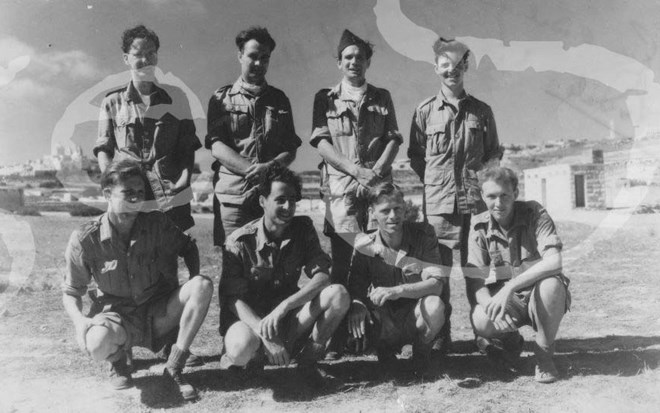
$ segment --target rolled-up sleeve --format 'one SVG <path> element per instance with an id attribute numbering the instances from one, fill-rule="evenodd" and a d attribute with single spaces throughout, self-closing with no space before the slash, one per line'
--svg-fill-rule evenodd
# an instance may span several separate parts
<path id="1" fill-rule="evenodd" d="M 327 121 L 328 99 L 328 89 L 323 89 L 315 95 L 313 109 L 313 116 L 312 133 L 310 139 L 310 143 L 313 147 L 317 147 L 321 140 L 326 140 L 332 144 L 332 139 Z"/>
<path id="2" fill-rule="evenodd" d="M 112 114 L 112 103 L 110 98 L 106 97 L 102 102 L 99 116 L 98 129 L 98 136 L 93 148 L 93 152 L 94 156 L 98 157 L 98 152 L 102 151 L 107 153 L 111 156 L 114 156 L 116 144 L 114 129 L 114 120 Z"/>
<path id="3" fill-rule="evenodd" d="M 240 299 L 244 298 L 248 291 L 248 281 L 244 273 L 244 264 L 242 254 L 242 249 L 240 243 L 236 241 L 228 240 L 223 250 L 222 268 L 219 285 L 219 296 L 225 299 Z"/>
<path id="4" fill-rule="evenodd" d="M 80 240 L 78 231 L 74 231 L 71 236 L 65 252 L 66 271 L 64 281 L 62 285 L 62 292 L 68 295 L 81 297 L 86 293 L 88 285 L 91 280 L 91 271 L 84 259 L 84 252 Z"/>
<path id="5" fill-rule="evenodd" d="M 544 208 L 540 207 L 536 212 L 535 234 L 537 242 L 537 248 L 542 256 L 548 249 L 553 248 L 560 250 L 562 249 L 563 245 L 557 233 L 555 225 L 552 219 Z"/>
<path id="6" fill-rule="evenodd" d="M 283 146 L 286 151 L 295 151 L 302 145 L 302 141 L 295 131 L 292 110 L 289 99 L 284 94 L 281 98 L 279 113 L 279 120 L 282 131 L 280 135 L 282 140 Z"/>
<path id="7" fill-rule="evenodd" d="M 488 252 L 487 242 L 484 234 L 480 231 L 472 227 L 468 237 L 468 251 L 467 268 L 462 272 L 466 278 L 476 278 L 487 279 L 489 274 L 490 264 L 490 256 Z"/>
<path id="8" fill-rule="evenodd" d="M 439 244 L 434 230 L 432 226 L 426 225 L 424 229 L 424 234 L 421 259 L 422 268 L 421 277 L 423 281 L 431 277 L 441 279 L 448 278 L 450 275 L 450 268 L 444 263 L 442 261 Z"/>
<path id="9" fill-rule="evenodd" d="M 157 214 L 158 218 L 155 222 L 157 228 L 149 229 L 155 231 L 160 231 L 160 235 L 158 241 L 162 242 L 162 246 L 168 255 L 176 255 L 182 257 L 186 255 L 195 242 L 192 237 L 179 229 L 173 221 L 166 215 L 160 212 L 152 212 L 152 214 Z"/>
<path id="10" fill-rule="evenodd" d="M 216 95 L 212 96 L 209 102 L 207 114 L 207 134 L 205 138 L 205 148 L 209 150 L 216 141 L 220 141 L 226 144 L 230 144 L 230 118 L 228 113 L 224 110 L 221 97 L 216 92 Z"/>
<path id="11" fill-rule="evenodd" d="M 348 291 L 352 299 L 358 299 L 366 305 L 369 305 L 368 293 L 369 287 L 371 284 L 371 273 L 369 267 L 369 257 L 364 255 L 356 249 L 355 249 L 352 256 L 348 278 Z"/>
<path id="12" fill-rule="evenodd" d="M 304 222 L 305 241 L 304 244 L 305 251 L 304 260 L 305 272 L 308 277 L 312 278 L 315 274 L 320 273 L 330 274 L 331 260 L 321 247 L 317 232 L 310 218 L 307 218 Z"/>

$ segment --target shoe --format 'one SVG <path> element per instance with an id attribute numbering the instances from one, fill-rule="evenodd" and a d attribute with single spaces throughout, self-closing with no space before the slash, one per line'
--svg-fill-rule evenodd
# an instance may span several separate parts
<path id="1" fill-rule="evenodd" d="M 185 401 L 189 401 L 194 400 L 198 398 L 197 392 L 193 386 L 184 379 L 181 369 L 173 369 L 169 367 L 166 367 L 163 372 L 164 377 L 172 381 L 178 388 L 180 394 Z"/>
<path id="2" fill-rule="evenodd" d="M 340 359 L 344 356 L 343 355 L 336 351 L 328 351 L 325 356 L 325 360 L 330 361 L 335 361 Z"/>
<path id="3" fill-rule="evenodd" d="M 434 353 L 445 354 L 449 354 L 452 350 L 451 324 L 449 320 L 443 327 L 438 335 L 432 342 L 432 350 Z"/>
<path id="4" fill-rule="evenodd" d="M 191 353 L 186 360 L 185 367 L 197 367 L 201 366 L 205 364 L 202 357 L 196 355 Z M 171 351 L 172 343 L 166 345 L 155 355 L 160 359 L 164 361 L 168 360 Z"/>
<path id="5" fill-rule="evenodd" d="M 301 350 L 296 357 L 299 364 L 304 364 L 315 363 L 320 360 L 324 359 L 326 355 L 326 349 L 324 344 L 316 343 L 310 339 L 306 342 L 304 346 Z"/>
<path id="6" fill-rule="evenodd" d="M 423 376 L 427 375 L 431 366 L 432 362 L 431 356 L 432 350 L 432 344 L 413 343 L 412 350 L 413 351 L 412 358 L 412 365 L 413 371 L 416 375 Z"/>
<path id="7" fill-rule="evenodd" d="M 133 386 L 133 383 L 131 373 L 131 369 L 127 363 L 127 360 L 126 356 L 122 356 L 120 359 L 110 364 L 110 383 L 112 387 L 116 390 L 121 390 L 129 388 Z"/>
<path id="8" fill-rule="evenodd" d="M 553 361 L 547 361 L 542 364 L 540 363 L 536 365 L 535 370 L 535 382 L 547 384 L 556 382 L 559 378 L 558 372 Z"/>

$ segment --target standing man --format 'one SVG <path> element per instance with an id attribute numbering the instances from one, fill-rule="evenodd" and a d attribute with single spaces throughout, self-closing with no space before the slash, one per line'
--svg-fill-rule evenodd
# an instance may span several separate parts
<path id="1" fill-rule="evenodd" d="M 373 52 L 371 44 L 359 38 L 349 31 L 344 30 L 337 49 L 337 66 L 342 74 L 342 81 L 331 89 L 322 89 L 315 95 L 313 113 L 313 129 L 310 143 L 317 148 L 323 160 L 321 167 L 322 194 L 326 207 L 326 213 L 324 233 L 330 237 L 332 253 L 332 281 L 346 285 L 355 236 L 368 228 L 368 190 L 380 181 L 391 181 L 391 166 L 402 140 L 397 124 L 390 92 L 367 83 L 365 75 L 370 65 Z"/>
<path id="2" fill-rule="evenodd" d="M 264 211 L 264 215 L 240 228 L 228 237 L 223 254 L 223 267 L 219 289 L 221 308 L 220 332 L 225 338 L 223 365 L 246 366 L 251 359 L 257 361 L 264 353 L 272 365 L 286 366 L 294 356 L 303 373 L 313 380 L 322 378 L 322 372 L 316 368 L 316 362 L 325 356 L 326 343 L 347 312 L 349 304 L 349 295 L 343 286 L 330 283 L 329 271 L 330 261 L 321 248 L 317 234 L 311 219 L 305 216 L 295 216 L 296 203 L 301 197 L 301 180 L 293 172 L 280 166 L 273 166 L 263 173 L 258 187 L 260 205 Z M 298 288 L 302 267 L 310 280 Z"/>
<path id="3" fill-rule="evenodd" d="M 506 363 L 518 357 L 522 348 L 522 339 L 517 329 L 524 325 L 531 325 L 536 332 L 534 350 L 537 361 L 535 380 L 542 383 L 550 383 L 558 380 L 558 373 L 553 361 L 555 337 L 564 314 L 570 307 L 571 297 L 568 290 L 569 280 L 562 273 L 562 243 L 557 234 L 554 223 L 544 208 L 535 201 L 516 201 L 518 194 L 518 179 L 515 173 L 508 168 L 492 167 L 479 172 L 482 194 L 488 210 L 474 217 L 469 240 L 468 267 L 465 272 L 468 297 L 473 306 L 471 319 L 480 349 L 490 357 L 503 357 Z"/>
<path id="4" fill-rule="evenodd" d="M 461 268 L 465 266 L 467 258 L 467 236 L 469 232 L 471 214 L 483 211 L 476 173 L 488 163 L 499 163 L 501 153 L 493 113 L 489 106 L 465 92 L 464 76 L 468 69 L 469 48 L 461 42 L 439 38 L 433 45 L 435 56 L 435 71 L 442 83 L 438 94 L 423 101 L 415 110 L 412 121 L 408 154 L 413 169 L 424 183 L 423 211 L 425 220 L 433 226 L 439 241 L 443 263 L 453 264 L 452 249 L 460 249 Z M 445 346 L 450 344 L 450 324 L 448 319 Z"/>
<path id="5" fill-rule="evenodd" d="M 389 365 L 396 360 L 396 355 L 404 344 L 413 344 L 413 366 L 420 373 L 429 365 L 432 343 L 444 325 L 449 296 L 446 292 L 450 268 L 442 266 L 438 242 L 432 227 L 428 223 L 406 222 L 404 218 L 406 206 L 403 194 L 399 187 L 389 182 L 384 182 L 371 189 L 369 197 L 370 212 L 379 225 L 377 231 L 361 235 L 356 241 L 356 247 L 351 266 L 348 283 L 352 302 L 348 316 L 349 331 L 354 338 L 361 341 L 366 339 L 374 345 L 380 362 Z"/>
<path id="6" fill-rule="evenodd" d="M 199 255 L 195 242 L 172 223 L 170 219 L 159 211 L 140 212 L 146 193 L 142 165 L 129 159 L 107 164 L 101 177 L 101 187 L 108 204 L 107 212 L 97 220 L 85 224 L 72 234 L 65 253 L 67 269 L 63 286 L 63 305 L 74 324 L 78 345 L 96 361 L 105 360 L 110 361 L 114 387 L 120 389 L 131 387 L 132 381 L 128 361 L 133 345 L 156 350 L 165 342 L 172 331 L 178 329 L 178 334 L 168 358 L 164 375 L 176 385 L 185 401 L 197 398 L 196 390 L 183 378 L 182 371 L 190 352 L 189 348 L 207 313 L 213 292 L 212 280 L 199 274 Z M 93 278 L 98 287 L 97 312 L 85 316 L 82 312 L 82 298 Z M 179 287 L 176 263 L 172 266 L 171 256 L 183 257 L 189 272 L 189 281 Z"/>
<path id="7" fill-rule="evenodd" d="M 218 89 L 210 99 L 208 110 L 208 132 L 204 146 L 211 150 L 215 160 L 213 167 L 215 172 L 214 183 L 217 200 L 214 223 L 214 245 L 223 245 L 226 237 L 237 229 L 261 216 L 263 211 L 259 203 L 257 184 L 261 176 L 270 165 L 277 164 L 287 166 L 294 160 L 301 141 L 295 132 L 289 100 L 282 91 L 268 84 L 265 77 L 268 69 L 270 57 L 276 45 L 266 28 L 252 27 L 239 33 L 235 40 L 238 50 L 238 58 L 241 68 L 240 76 L 233 85 L 228 85 Z"/>
<path id="8" fill-rule="evenodd" d="M 197 137 L 188 99 L 180 89 L 172 86 L 159 84 L 155 77 L 155 69 L 158 62 L 159 39 L 155 32 L 141 25 L 124 31 L 122 37 L 123 62 L 131 69 L 131 80 L 127 86 L 108 94 L 103 101 L 100 114 L 99 135 L 93 150 L 103 173 L 112 160 L 131 159 L 139 162 L 147 178 L 146 200 L 154 200 L 147 207 L 162 210 L 183 232 L 194 225 L 190 204 L 192 193 L 190 186 L 195 157 L 194 152 L 202 146 Z"/>

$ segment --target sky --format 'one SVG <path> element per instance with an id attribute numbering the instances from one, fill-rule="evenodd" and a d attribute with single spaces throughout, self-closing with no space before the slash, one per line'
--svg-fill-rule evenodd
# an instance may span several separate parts
<path id="1" fill-rule="evenodd" d="M 242 0 L 238 1 L 166 0 L 26 1 L 0 0 L 0 166 L 42 157 L 57 143 L 80 145 L 89 156 L 96 136 L 98 106 L 104 94 L 125 84 L 129 76 L 121 58 L 120 37 L 123 30 L 141 22 L 156 31 L 160 38 L 159 64 L 163 79 L 183 87 L 191 100 L 201 141 L 206 134 L 205 111 L 209 98 L 218 87 L 235 82 L 239 73 L 234 36 L 242 29 L 252 25 L 266 26 L 277 41 L 267 77 L 269 83 L 283 90 L 291 100 L 297 134 L 304 140 L 293 169 L 306 170 L 315 168 L 320 159 L 308 142 L 311 129 L 313 95 L 320 89 L 337 84 L 341 77 L 335 59 L 337 43 L 344 27 L 373 43 L 376 48 L 366 80 L 391 91 L 401 132 L 407 141 L 413 109 L 423 100 L 438 93 L 439 82 L 433 70 L 431 44 L 437 35 L 464 40 L 473 51 L 466 79 L 467 92 L 493 107 L 501 143 L 537 143 L 546 140 L 640 136 L 660 129 L 660 87 L 655 76 L 660 69 L 658 50 L 660 3 L 655 1 L 572 0 L 568 1 L 506 1 L 314 0 Z M 210 163 L 210 152 L 201 148 L 196 157 L 205 171 Z M 398 156 L 405 157 L 406 145 L 402 147 Z"/>

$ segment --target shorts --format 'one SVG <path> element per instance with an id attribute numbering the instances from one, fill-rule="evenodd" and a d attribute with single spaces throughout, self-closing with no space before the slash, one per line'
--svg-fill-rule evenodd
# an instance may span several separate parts
<path id="1" fill-rule="evenodd" d="M 220 224 L 224 231 L 224 236 L 215 238 L 222 238 L 226 240 L 233 232 L 250 222 L 263 216 L 263 210 L 259 204 L 257 197 L 250 197 L 242 204 L 237 204 L 225 202 L 222 201 L 222 195 L 216 193 L 216 197 L 219 199 Z M 215 216 L 215 220 L 219 219 Z"/>
<path id="2" fill-rule="evenodd" d="M 459 249 L 467 244 L 467 237 L 469 233 L 471 214 L 441 214 L 439 215 L 427 215 L 426 219 L 429 224 L 432 225 L 438 238 L 439 243 L 451 249 Z"/>
<path id="3" fill-rule="evenodd" d="M 533 326 L 534 331 L 538 331 L 536 316 L 537 312 L 536 307 L 536 301 L 531 299 L 540 281 L 534 285 L 514 293 L 510 305 L 512 306 L 506 311 L 514 320 L 516 327 L 520 328 L 525 325 Z M 565 312 L 569 311 L 572 299 L 569 289 L 570 280 L 562 274 L 553 276 L 561 281 L 565 288 L 566 292 Z M 500 280 L 495 283 L 487 285 L 491 296 L 495 295 L 505 284 L 509 280 Z"/>
<path id="4" fill-rule="evenodd" d="M 378 348 L 387 348 L 398 352 L 402 346 L 415 342 L 418 335 L 416 324 L 415 309 L 422 298 L 418 299 L 408 299 L 404 298 L 393 301 L 388 301 L 382 306 L 373 308 L 370 310 L 374 325 L 370 340 Z"/>
<path id="5" fill-rule="evenodd" d="M 144 347 L 156 352 L 164 345 L 168 335 L 160 337 L 155 337 L 153 329 L 153 320 L 166 314 L 170 294 L 163 294 L 139 306 L 130 306 L 111 304 L 105 306 L 102 312 L 95 314 L 92 318 L 92 325 L 97 326 L 103 326 L 115 331 L 120 327 L 125 329 L 127 336 L 127 340 L 124 346 L 127 350 L 135 346 Z"/>
<path id="6" fill-rule="evenodd" d="M 324 234 L 329 236 L 335 233 L 341 234 L 344 233 L 358 233 L 366 231 L 369 223 L 368 202 L 366 199 L 360 198 L 354 193 L 341 196 L 324 195 L 325 209 L 325 213 Z"/>

